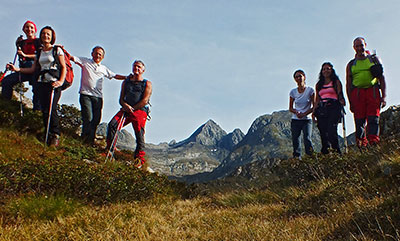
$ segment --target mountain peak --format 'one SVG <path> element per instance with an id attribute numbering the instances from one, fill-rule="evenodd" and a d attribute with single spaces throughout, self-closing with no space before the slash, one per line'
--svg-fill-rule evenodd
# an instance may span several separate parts
<path id="1" fill-rule="evenodd" d="M 218 127 L 218 125 L 214 120 L 210 119 L 203 125 L 217 125 Z"/>
<path id="2" fill-rule="evenodd" d="M 211 119 L 210 118 L 207 122 L 202 125 L 188 138 L 176 144 L 174 147 L 177 147 L 191 143 L 196 143 L 207 146 L 216 146 L 221 139 L 227 134 L 216 122 Z"/>

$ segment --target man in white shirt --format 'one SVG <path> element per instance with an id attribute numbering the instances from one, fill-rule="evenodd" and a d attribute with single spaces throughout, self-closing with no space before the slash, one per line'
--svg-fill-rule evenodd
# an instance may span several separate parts
<path id="1" fill-rule="evenodd" d="M 116 78 L 114 79 L 124 80 L 127 76 L 116 74 L 100 63 L 104 59 L 105 51 L 101 46 L 95 46 L 92 51 L 92 59 L 74 56 L 70 59 L 82 68 L 81 76 L 80 95 L 80 100 L 82 121 L 83 123 L 81 136 L 86 143 L 94 144 L 95 135 L 97 127 L 101 119 L 103 103 L 103 97 L 102 88 L 104 76 L 109 79 Z"/>

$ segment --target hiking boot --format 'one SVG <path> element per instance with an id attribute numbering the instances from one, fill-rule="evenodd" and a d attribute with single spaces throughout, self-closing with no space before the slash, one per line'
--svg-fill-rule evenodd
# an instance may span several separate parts
<path id="1" fill-rule="evenodd" d="M 53 146 L 58 147 L 59 145 L 60 140 L 60 136 L 58 134 L 55 134 L 51 135 L 49 142 L 49 146 Z"/>

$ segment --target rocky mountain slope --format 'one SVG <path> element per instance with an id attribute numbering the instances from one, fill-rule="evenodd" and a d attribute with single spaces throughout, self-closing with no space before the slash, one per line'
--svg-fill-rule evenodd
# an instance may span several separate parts
<path id="1" fill-rule="evenodd" d="M 227 133 L 216 123 L 212 120 L 209 120 L 197 129 L 191 136 L 184 140 L 179 142 L 172 141 L 169 143 L 162 143 L 157 145 L 153 144 L 146 144 L 146 151 L 151 167 L 156 171 L 171 176 L 177 176 L 190 175 L 203 172 L 210 172 L 220 165 L 221 161 L 226 158 L 236 145 L 243 139 L 244 135 L 240 129 L 236 129 L 231 133 Z M 121 134 L 118 138 L 117 147 L 121 149 L 134 150 L 135 146 L 135 142 L 133 137 L 127 130 L 122 130 Z M 106 123 L 102 123 L 97 130 L 98 136 L 105 136 L 107 127 Z"/>
<path id="2" fill-rule="evenodd" d="M 259 117 L 252 124 L 248 132 L 244 137 L 242 141 L 235 146 L 232 151 L 221 163 L 216 169 L 211 172 L 206 173 L 206 172 L 190 176 L 186 176 L 182 179 L 188 182 L 203 182 L 219 178 L 229 174 L 235 170 L 236 168 L 245 164 L 267 159 L 272 160 L 268 163 L 273 166 L 277 160 L 290 157 L 292 152 L 291 136 L 290 125 L 291 115 L 289 111 L 278 111 L 271 114 L 266 114 Z M 320 150 L 320 138 L 316 126 L 314 126 L 312 135 L 313 143 L 315 150 Z"/>
<path id="3" fill-rule="evenodd" d="M 240 142 L 244 135 L 239 129 L 236 130 L 228 134 L 217 124 L 212 120 L 210 120 L 201 126 L 188 138 L 182 141 L 176 143 L 172 142 L 168 144 L 161 144 L 157 146 L 153 145 L 147 145 L 147 154 L 153 169 L 162 173 L 172 176 L 177 176 L 190 175 L 203 172 L 209 172 L 215 169 L 220 163 L 230 152 L 235 145 Z"/>

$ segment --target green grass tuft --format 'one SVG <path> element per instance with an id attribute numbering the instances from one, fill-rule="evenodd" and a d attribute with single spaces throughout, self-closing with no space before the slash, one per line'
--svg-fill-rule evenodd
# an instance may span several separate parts
<path id="1" fill-rule="evenodd" d="M 78 210 L 81 204 L 73 199 L 67 198 L 63 195 L 53 195 L 51 196 L 24 196 L 13 200 L 9 202 L 6 208 L 7 212 L 12 216 L 39 220 L 53 220 L 58 217 L 63 217 L 72 214 Z"/>

